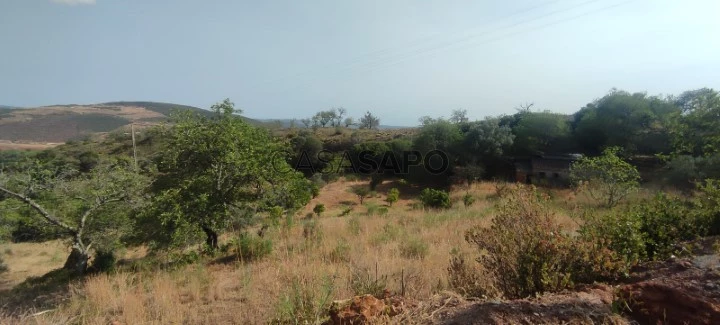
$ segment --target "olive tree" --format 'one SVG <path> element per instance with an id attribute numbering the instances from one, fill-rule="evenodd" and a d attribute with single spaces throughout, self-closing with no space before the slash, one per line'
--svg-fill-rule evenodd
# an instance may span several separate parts
<path id="1" fill-rule="evenodd" d="M 593 199 L 603 202 L 606 207 L 612 207 L 616 205 L 628 195 L 639 187 L 640 175 L 636 168 L 621 158 L 617 154 L 620 148 L 612 147 L 604 150 L 602 156 L 592 157 L 584 157 L 572 164 L 570 171 L 570 177 L 576 184 L 584 187 Z"/>
<path id="2" fill-rule="evenodd" d="M 181 240 L 203 232 L 209 249 L 218 249 L 218 235 L 234 220 L 246 226 L 257 211 L 276 206 L 295 208 L 306 203 L 310 196 L 310 187 L 300 173 L 291 169 L 283 153 L 288 151 L 285 145 L 271 136 L 269 131 L 248 124 L 239 117 L 233 103 L 227 100 L 212 106 L 213 116 L 205 116 L 187 111 L 174 114 L 174 125 L 164 130 L 167 144 L 159 154 L 158 165 L 159 175 L 153 187 L 154 194 L 151 216 L 160 222 L 161 228 L 153 238 L 162 238 L 177 244 Z"/>
<path id="3" fill-rule="evenodd" d="M 131 171 L 127 165 L 117 164 L 107 164 L 98 166 L 88 173 L 77 173 L 73 171 L 54 171 L 46 168 L 38 163 L 34 163 L 22 172 L 0 175 L 0 198 L 15 200 L 30 207 L 33 212 L 30 217 L 41 219 L 48 224 L 59 230 L 62 236 L 70 240 L 71 252 L 65 263 L 64 268 L 80 274 L 87 270 L 91 250 L 107 252 L 118 246 L 121 238 L 131 230 L 129 211 L 131 211 L 142 203 L 142 197 L 136 194 L 142 193 L 146 183 L 146 178 Z"/>

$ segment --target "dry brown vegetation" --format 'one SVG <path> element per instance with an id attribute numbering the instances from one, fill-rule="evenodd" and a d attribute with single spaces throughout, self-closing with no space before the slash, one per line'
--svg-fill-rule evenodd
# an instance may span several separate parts
<path id="1" fill-rule="evenodd" d="M 263 259 L 250 262 L 219 260 L 195 264 L 172 270 L 138 272 L 122 271 L 89 277 L 81 282 L 74 282 L 69 285 L 69 293 L 57 309 L 37 316 L 26 316 L 39 311 L 23 311 L 23 318 L 13 318 L 12 322 L 50 324 L 62 323 L 105 324 L 115 321 L 125 324 L 212 323 L 265 323 L 274 319 L 285 320 L 298 317 L 298 295 L 309 305 L 303 315 L 325 316 L 325 310 L 319 307 L 330 300 L 345 298 L 364 292 L 356 292 L 378 284 L 398 293 L 404 288 L 405 294 L 421 300 L 449 288 L 448 265 L 453 255 L 474 256 L 475 250 L 464 239 L 465 232 L 472 227 L 489 225 L 498 188 L 492 183 L 478 183 L 467 189 L 463 187 L 452 192 L 453 208 L 445 211 L 428 211 L 413 208 L 411 197 L 403 194 L 415 190 L 398 184 L 382 183 L 376 196 L 368 198 L 362 206 L 348 189 L 361 183 L 341 181 L 329 184 L 295 219 L 293 226 L 282 225 L 265 235 L 273 240 L 273 252 Z M 62 260 L 51 263 L 53 253 L 63 257 L 60 243 L 39 244 L 7 244 L 5 250 L 35 256 L 25 259 L 4 253 L 11 272 L 2 276 L 9 285 L 16 284 L 24 277 L 39 275 L 61 265 Z M 573 227 L 578 223 L 570 217 L 570 207 L 577 200 L 567 191 L 555 191 L 559 223 Z M 314 227 L 315 236 L 304 236 L 305 215 L 318 202 L 329 207 Z M 384 201 L 384 188 L 399 187 L 402 199 L 389 208 Z M 467 191 L 479 199 L 471 207 L 464 207 L 461 198 Z M 349 207 L 353 210 L 346 216 L 338 216 Z"/>

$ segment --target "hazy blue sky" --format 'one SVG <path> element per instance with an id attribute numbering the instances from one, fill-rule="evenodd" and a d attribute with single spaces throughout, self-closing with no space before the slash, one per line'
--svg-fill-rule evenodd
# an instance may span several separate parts
<path id="1" fill-rule="evenodd" d="M 701 87 L 720 88 L 720 0 L 609 0 L 421 1 L 417 0 L 309 1 L 64 0 L 0 0 L 0 104 L 23 106 L 127 100 L 154 100 L 206 107 L 229 96 L 251 118 L 300 118 L 334 106 L 343 106 L 356 118 L 368 109 L 380 117 L 383 124 L 414 125 L 420 115 L 448 116 L 452 109 L 466 108 L 472 118 L 513 112 L 518 103 L 535 102 L 537 108 L 571 113 L 614 87 L 653 94 L 668 94 Z"/>

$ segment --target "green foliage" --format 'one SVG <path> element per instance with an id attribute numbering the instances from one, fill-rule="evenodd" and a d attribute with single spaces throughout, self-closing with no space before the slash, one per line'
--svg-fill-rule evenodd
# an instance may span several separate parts
<path id="1" fill-rule="evenodd" d="M 565 115 L 547 111 L 542 112 L 524 112 L 518 113 L 519 120 L 513 130 L 515 137 L 513 145 L 514 153 L 522 155 L 551 152 L 563 152 L 568 149 L 571 145 L 570 141 L 571 137 L 570 123 Z"/>
<path id="2" fill-rule="evenodd" d="M 115 270 L 115 265 L 117 261 L 117 257 L 113 251 L 98 251 L 96 253 L 91 266 L 92 271 L 99 272 L 111 272 Z"/>
<path id="3" fill-rule="evenodd" d="M 720 113 L 720 93 L 712 89 L 705 88 L 692 91 L 688 91 L 680 95 L 675 101 L 682 111 L 682 114 L 675 114 L 672 121 L 673 125 L 671 134 L 674 151 L 675 154 L 688 154 L 694 156 L 706 156 L 716 154 L 720 151 L 720 123 L 718 116 Z"/>
<path id="4" fill-rule="evenodd" d="M 228 245 L 228 249 L 242 260 L 247 261 L 257 260 L 269 255 L 272 253 L 273 245 L 272 240 L 250 235 L 246 233 L 242 233 L 241 235 L 235 238 L 231 239 Z"/>
<path id="5" fill-rule="evenodd" d="M 365 198 L 370 194 L 370 190 L 368 187 L 364 186 L 355 186 L 351 188 L 352 193 L 358 196 L 359 202 L 362 206 Z"/>
<path id="6" fill-rule="evenodd" d="M 463 197 L 463 203 L 466 208 L 469 207 L 475 202 L 476 198 L 472 195 L 470 193 L 466 193 Z"/>
<path id="7" fill-rule="evenodd" d="M 488 166 L 492 164 L 503 155 L 506 150 L 512 146 L 515 137 L 509 127 L 500 125 L 499 119 L 487 118 L 488 119 L 470 123 L 463 137 L 461 145 L 464 159 L 469 162 L 482 164 Z"/>
<path id="8" fill-rule="evenodd" d="M 312 198 L 316 198 L 319 196 L 320 192 L 320 186 L 316 185 L 318 184 L 313 183 L 311 186 L 311 194 Z"/>
<path id="9" fill-rule="evenodd" d="M 318 287 L 306 280 L 294 279 L 293 284 L 281 298 L 277 309 L 276 316 L 269 324 L 320 324 L 327 320 L 327 310 L 331 302 L 334 286 L 332 280 L 327 276 Z"/>
<path id="10" fill-rule="evenodd" d="M 132 229 L 131 215 L 143 206 L 143 199 L 140 195 L 147 183 L 147 179 L 130 171 L 127 165 L 106 163 L 96 166 L 91 172 L 79 174 L 71 170 L 52 171 L 36 161 L 26 166 L 23 170 L 10 174 L 0 174 L 0 190 L 6 198 L 28 207 L 29 213 L 23 216 L 28 220 L 49 225 L 61 236 L 71 240 L 73 263 L 66 264 L 67 269 L 73 267 L 80 273 L 85 271 L 89 257 L 89 248 L 93 247 L 97 251 L 110 252 L 122 246 L 122 239 L 131 233 Z"/>
<path id="11" fill-rule="evenodd" d="M 313 209 L 313 212 L 319 217 L 325 210 L 325 205 L 321 203 L 318 204 L 317 203 Z"/>
<path id="12" fill-rule="evenodd" d="M 396 188 L 391 188 L 388 192 L 385 201 L 391 206 L 396 202 L 399 200 L 400 191 Z"/>
<path id="13" fill-rule="evenodd" d="M 382 231 L 374 234 L 371 241 L 374 245 L 381 245 L 396 240 L 400 235 L 400 229 L 396 226 L 390 223 L 388 223 L 383 226 Z"/>
<path id="14" fill-rule="evenodd" d="M 212 106 L 213 115 L 209 117 L 185 112 L 174 116 L 174 126 L 163 131 L 168 143 L 159 154 L 157 161 L 160 174 L 153 187 L 154 196 L 151 216 L 158 219 L 162 227 L 158 228 L 166 235 L 160 238 L 170 238 L 170 244 L 185 244 L 189 229 L 203 229 L 210 247 L 217 247 L 218 232 L 227 228 L 233 216 L 242 210 L 258 210 L 278 206 L 292 210 L 303 206 L 310 198 L 309 186 L 300 173 L 293 171 L 284 159 L 276 154 L 285 150 L 284 144 L 271 137 L 267 130 L 251 126 L 235 115 L 236 111 L 232 102 L 227 100 Z M 245 217 L 253 215 L 242 213 Z"/>
<path id="15" fill-rule="evenodd" d="M 422 259 L 426 257 L 429 251 L 428 244 L 420 238 L 416 237 L 411 237 L 402 241 L 399 246 L 399 251 L 401 256 L 406 258 L 417 259 Z"/>
<path id="16" fill-rule="evenodd" d="M 334 248 L 328 253 L 328 259 L 332 262 L 338 263 L 343 262 L 350 262 L 350 255 L 351 247 L 347 242 L 343 240 L 338 242 Z"/>
<path id="17" fill-rule="evenodd" d="M 428 188 L 425 188 L 420 195 L 420 200 L 425 207 L 430 208 L 436 208 L 447 209 L 451 207 L 451 204 L 449 194 L 445 191 Z"/>
<path id="18" fill-rule="evenodd" d="M 669 148 L 668 130 L 670 117 L 680 111 L 672 102 L 662 98 L 649 96 L 644 93 L 631 93 L 614 89 L 610 93 L 588 105 L 575 114 L 574 121 L 574 133 L 580 147 L 586 152 L 592 154 L 600 153 L 602 148 L 614 146 L 621 147 L 627 151 L 648 154 L 667 152 Z"/>
<path id="19" fill-rule="evenodd" d="M 616 205 L 628 195 L 639 187 L 639 182 L 640 176 L 636 168 L 622 159 L 617 154 L 620 148 L 609 148 L 604 150 L 602 155 L 597 157 L 584 157 L 574 163 L 570 169 L 570 178 L 577 184 L 584 187 L 593 199 L 603 202 L 608 207 L 612 207 Z"/>
<path id="20" fill-rule="evenodd" d="M 314 219 L 303 222 L 303 236 L 307 243 L 314 244 L 318 244 L 322 241 L 324 236 L 321 224 L 320 224 Z"/>
<path id="21" fill-rule="evenodd" d="M 368 111 L 366 114 L 361 117 L 358 123 L 358 127 L 361 129 L 376 129 L 378 128 L 380 124 L 380 120 Z"/>
<path id="22" fill-rule="evenodd" d="M 469 230 L 466 234 L 467 241 L 476 245 L 481 256 L 477 261 L 483 266 L 485 275 L 490 281 L 483 290 L 489 292 L 497 288 L 506 298 L 520 298 L 548 291 L 556 291 L 571 287 L 577 283 L 589 283 L 600 279 L 617 277 L 625 265 L 621 263 L 612 251 L 600 246 L 569 235 L 565 229 L 555 222 L 553 214 L 548 206 L 548 199 L 533 188 L 519 187 L 512 191 L 499 203 L 497 215 L 493 219 L 490 229 L 478 227 Z"/>
<path id="23" fill-rule="evenodd" d="M 350 283 L 350 288 L 356 296 L 369 294 L 375 297 L 382 298 L 384 294 L 384 291 L 387 287 L 388 282 L 387 275 L 378 276 L 377 270 L 373 276 L 368 268 L 353 268 Z"/>
<path id="24" fill-rule="evenodd" d="M 349 206 L 345 208 L 344 208 L 340 214 L 339 216 L 341 217 L 349 215 L 352 211 L 353 210 L 353 206 Z"/>

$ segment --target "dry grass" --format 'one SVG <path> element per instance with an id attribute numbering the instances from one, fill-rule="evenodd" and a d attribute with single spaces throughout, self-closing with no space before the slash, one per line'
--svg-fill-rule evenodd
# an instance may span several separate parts
<path id="1" fill-rule="evenodd" d="M 268 258 L 250 263 L 210 264 L 190 265 L 179 270 L 142 273 L 121 273 L 94 276 L 75 286 L 71 298 L 54 311 L 12 322 L 46 324 L 70 323 L 89 324 L 106 324 L 116 321 L 122 324 L 231 323 L 267 323 L 280 313 L 281 302 L 291 291 L 294 283 L 301 283 L 306 289 L 317 293 L 324 289 L 323 283 L 331 283 L 331 299 L 347 298 L 355 294 L 350 283 L 354 273 L 365 272 L 371 277 L 386 277 L 388 290 L 400 292 L 404 282 L 405 294 L 417 299 L 426 299 L 448 288 L 448 268 L 452 251 L 473 256 L 475 251 L 464 239 L 465 232 L 473 226 L 488 226 L 492 215 L 495 186 L 490 183 L 475 184 L 469 189 L 464 187 L 452 190 L 453 208 L 446 211 L 425 211 L 410 208 L 413 201 L 405 197 L 387 210 L 387 214 L 367 215 L 367 205 L 384 205 L 384 195 L 367 199 L 364 206 L 356 206 L 348 216 L 338 217 L 347 202 L 357 202 L 357 198 L 346 189 L 360 183 L 341 181 L 327 185 L 298 217 L 295 226 L 289 229 L 272 229 L 267 236 L 273 240 L 274 250 Z M 318 221 L 322 237 L 320 241 L 305 240 L 301 218 L 317 203 L 324 203 L 328 209 Z M 59 266 L 64 261 L 64 253 L 57 265 L 44 258 L 24 261 L 12 256 L 6 257 L 15 283 L 28 274 L 16 273 L 22 264 L 38 267 L 38 274 Z M 399 246 L 408 238 L 414 238 L 427 244 L 427 253 L 421 257 L 403 257 Z M 464 207 L 461 198 L 467 191 L 478 198 L 471 207 Z M 569 213 L 559 214 L 562 223 L 575 223 Z M 41 251 L 39 244 L 27 244 L 27 250 Z M 17 245 L 6 245 L 14 251 L 24 251 Z M 402 187 L 395 184 L 382 184 L 383 188 Z M 9 318 L 0 317 L 0 323 L 10 322 Z M 344 254 L 344 258 L 337 258 L 338 251 Z"/>

